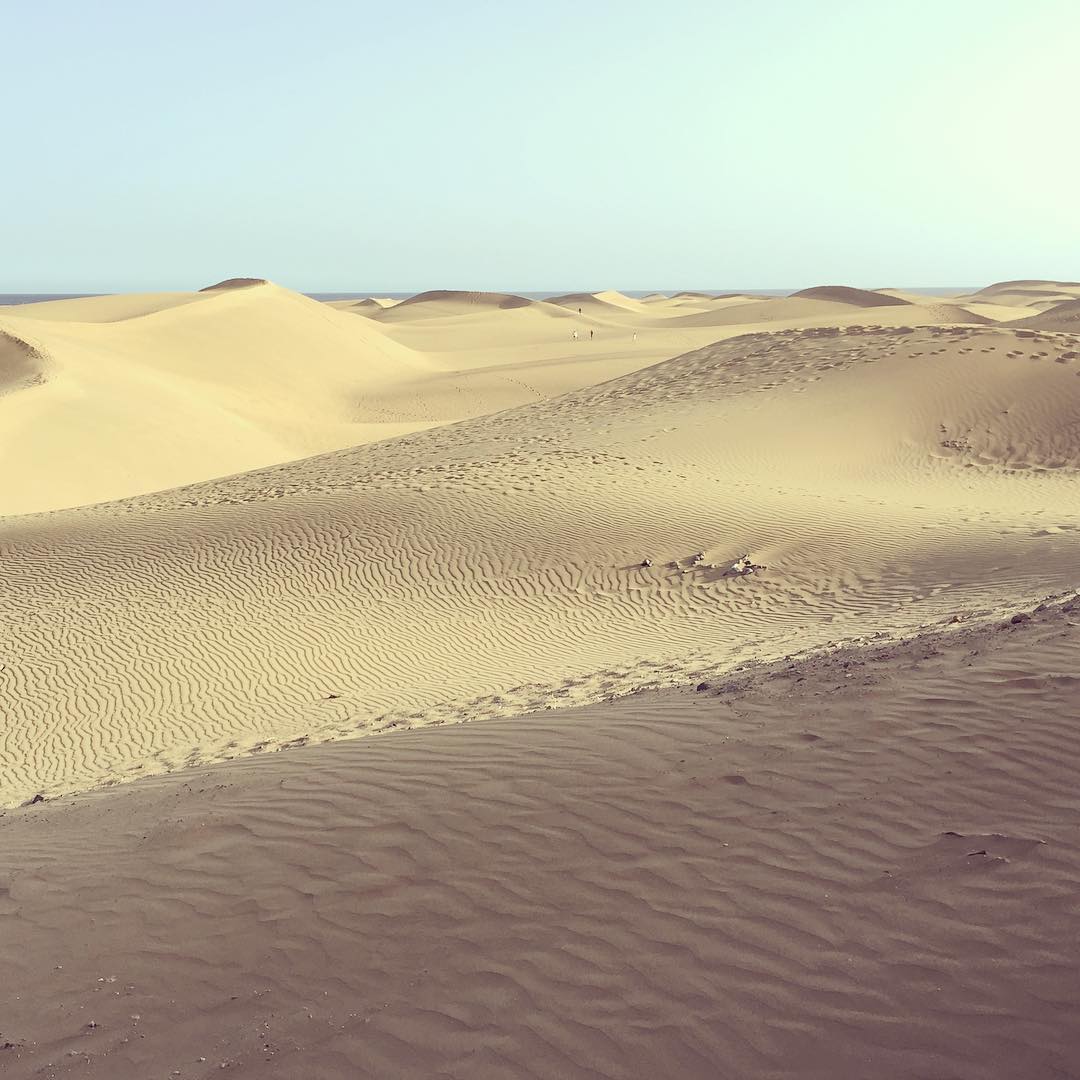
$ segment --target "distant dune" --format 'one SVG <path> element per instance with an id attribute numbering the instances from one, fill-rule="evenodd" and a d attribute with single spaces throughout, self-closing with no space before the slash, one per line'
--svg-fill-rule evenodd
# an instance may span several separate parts
<path id="1" fill-rule="evenodd" d="M 542 399 L 625 373 L 718 339 L 752 330 L 857 324 L 912 325 L 1016 319 L 1017 307 L 976 301 L 969 308 L 931 298 L 905 305 L 876 293 L 827 288 L 785 298 L 685 294 L 642 302 L 612 291 L 533 301 L 512 294 L 435 290 L 398 302 L 377 298 L 320 303 L 257 279 L 231 279 L 244 284 L 198 292 L 89 297 L 0 308 L 0 329 L 33 351 L 36 374 L 15 376 L 15 359 L 7 359 L 0 451 L 20 460 L 0 492 L 0 513 L 35 512 L 125 497 L 401 434 Z"/>
<path id="2" fill-rule="evenodd" d="M 343 301 L 335 302 L 332 306 L 346 306 L 352 308 L 359 308 L 384 309 L 397 305 L 400 301 L 387 298 L 369 297 L 355 301 Z"/>
<path id="3" fill-rule="evenodd" d="M 422 318 L 438 318 L 456 315 L 473 315 L 482 310 L 509 310 L 531 307 L 535 302 L 526 298 L 512 294 L 447 290 L 430 290 L 399 301 L 395 304 L 373 313 L 374 318 L 392 322 Z"/>
<path id="4" fill-rule="evenodd" d="M 1080 299 L 1061 302 L 1045 309 L 1037 314 L 1011 322 L 1010 326 L 1052 331 L 1080 332 Z"/>
<path id="5" fill-rule="evenodd" d="M 1080 299 L 1080 283 L 1032 280 L 1018 280 L 996 283 L 986 287 L 962 299 L 995 304 L 1038 309 L 1056 305 L 1062 302 L 1074 299 Z"/>
<path id="6" fill-rule="evenodd" d="M 1034 294 L 1051 291 L 1080 291 L 1080 282 L 1069 282 L 1034 279 L 1018 279 L 1020 280 L 998 282 L 985 287 L 973 295 L 993 296 L 1003 292 L 1012 293 L 1024 291 Z"/>
<path id="7" fill-rule="evenodd" d="M 578 307 L 591 310 L 610 308 L 626 311 L 639 311 L 644 306 L 642 301 L 631 298 L 615 290 L 606 290 L 595 293 L 574 293 L 546 298 L 546 303 L 563 307 L 573 308 Z"/>
<path id="8" fill-rule="evenodd" d="M 795 298 L 813 299 L 862 307 L 877 307 L 893 305 L 909 304 L 910 301 L 886 292 L 878 292 L 843 286 L 821 286 L 802 290 L 791 295 Z"/>
<path id="9" fill-rule="evenodd" d="M 251 286 L 268 284 L 267 280 L 262 278 L 242 277 L 236 277 L 223 280 L 212 285 L 204 287 L 198 291 L 205 292 L 219 290 L 246 288 Z"/>
<path id="10" fill-rule="evenodd" d="M 422 293 L 400 301 L 396 306 L 401 307 L 435 302 L 492 307 L 500 309 L 509 309 L 529 306 L 534 302 L 519 295 L 490 292 L 476 292 L 445 290 L 434 290 Z"/>

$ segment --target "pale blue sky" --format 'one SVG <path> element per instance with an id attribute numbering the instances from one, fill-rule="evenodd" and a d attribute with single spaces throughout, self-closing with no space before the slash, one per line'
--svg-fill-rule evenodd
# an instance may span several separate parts
<path id="1" fill-rule="evenodd" d="M 154 0 L 0 0 L 4 41 L 0 291 L 99 291 L 197 287 L 229 275 L 259 275 L 305 291 L 344 290 L 798 287 L 834 281 L 869 286 L 978 284 L 1009 277 L 1080 278 L 1080 143 L 1076 82 L 1080 42 L 1079 0 L 910 0 L 898 4 L 845 0 L 750 0 L 477 2 L 347 3 L 342 0 L 159 3 Z"/>

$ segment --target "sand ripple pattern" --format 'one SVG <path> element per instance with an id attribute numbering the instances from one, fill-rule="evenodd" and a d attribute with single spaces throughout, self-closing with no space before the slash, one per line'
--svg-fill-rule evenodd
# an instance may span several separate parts
<path id="1" fill-rule="evenodd" d="M 0 804 L 300 743 L 592 702 L 738 663 L 874 632 L 910 630 L 963 609 L 1001 609 L 1076 584 L 1080 435 L 1059 422 L 1080 408 L 1080 382 L 1071 364 L 1055 362 L 1075 343 L 1070 336 L 970 327 L 853 328 L 752 335 L 724 342 L 593 388 L 485 418 L 196 486 L 81 510 L 8 519 L 0 524 Z M 721 569 L 747 550 L 769 568 L 758 578 L 728 578 Z M 966 424 L 972 454 L 945 445 Z M 898 407 L 873 411 L 884 395 Z"/>
<path id="2" fill-rule="evenodd" d="M 845 1080 L 954 1077 L 958 1080 L 1080 1076 L 1080 856 L 1078 850 L 1077 600 L 1020 622 L 845 650 L 755 669 L 705 690 L 642 694 L 604 706 L 346 743 L 218 766 L 6 813 L 0 820 L 0 910 L 10 934 L 0 1060 L 5 1076 L 133 1080 L 147 1076 L 309 1078 L 652 1080 L 656 1077 Z"/>

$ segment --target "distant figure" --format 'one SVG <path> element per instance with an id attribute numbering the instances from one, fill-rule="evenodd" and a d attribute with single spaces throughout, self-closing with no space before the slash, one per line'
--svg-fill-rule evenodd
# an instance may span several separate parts
<path id="1" fill-rule="evenodd" d="M 632 339 L 635 343 L 637 339 L 637 332 L 635 331 L 632 336 Z"/>
<path id="2" fill-rule="evenodd" d="M 581 315 L 582 313 L 582 309 L 580 306 L 578 309 L 578 314 Z"/>
<path id="3" fill-rule="evenodd" d="M 592 340 L 594 336 L 594 332 L 591 328 L 590 330 L 590 340 Z"/>
<path id="4" fill-rule="evenodd" d="M 576 341 L 578 338 L 578 332 L 576 329 L 572 330 L 572 339 Z"/>

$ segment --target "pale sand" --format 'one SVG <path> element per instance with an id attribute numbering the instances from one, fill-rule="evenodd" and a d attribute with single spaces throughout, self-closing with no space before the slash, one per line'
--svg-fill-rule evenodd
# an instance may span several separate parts
<path id="1" fill-rule="evenodd" d="M 1076 537 L 1080 522 L 1077 336 L 991 326 L 779 330 L 738 337 L 585 389 L 458 424 L 125 502 L 0 521 L 0 673 L 7 710 L 0 738 L 0 804 L 60 793 L 281 746 L 596 701 L 648 684 L 677 684 L 689 674 L 879 631 L 906 633 L 960 609 L 1000 610 L 1076 583 Z M 272 310 L 302 311 L 312 327 L 372 326 L 365 316 L 329 314 L 315 302 L 260 286 L 218 293 L 121 326 L 168 320 L 178 340 L 187 310 L 216 312 L 273 339 Z M 287 358 L 251 349 L 264 378 L 262 402 L 231 394 L 251 412 L 290 400 Z M 327 365 L 292 390 L 293 408 L 331 398 Z M 722 569 L 747 551 L 769 570 L 755 577 L 726 577 Z M 199 370 L 221 387 L 239 376 L 208 358 Z M 427 373 L 428 402 L 464 392 Z M 392 392 L 383 381 L 381 401 L 405 413 L 413 391 Z M 504 318 L 550 318 L 532 306 L 496 307 Z M 20 372 L 37 359 L 13 344 Z M 918 314 L 916 304 L 861 310 Z M 2 400 L 46 392 L 48 381 Z"/>
<path id="2" fill-rule="evenodd" d="M 0 1056 L 4 1076 L 142 1080 L 146 1077 L 241 1077 L 256 1080 L 587 1078 L 790 1078 L 803 1080 L 1051 1078 L 1080 1076 L 1080 879 L 1077 698 L 1080 607 L 1074 602 L 1013 623 L 751 669 L 705 690 L 644 693 L 609 705 L 319 747 L 195 771 L 9 812 L 0 818 L 0 912 L 5 928 L 5 989 Z"/>
<path id="3" fill-rule="evenodd" d="M 720 336 L 708 327 L 685 327 L 657 318 L 633 340 L 634 328 L 593 325 L 601 340 L 587 341 L 589 324 L 552 305 L 527 305 L 523 311 L 468 303 L 469 294 L 449 294 L 450 300 L 371 307 L 396 322 L 357 317 L 365 308 L 322 304 L 268 283 L 196 293 L 93 297 L 0 308 L 0 331 L 35 350 L 37 379 L 32 391 L 0 398 L 0 514 L 29 513 L 84 505 L 163 489 L 389 437 L 531 401 L 610 378 L 699 346 Z M 8 362 L 0 354 L 0 389 L 7 382 Z"/>
<path id="4" fill-rule="evenodd" d="M 8 394 L 0 403 L 0 514 L 20 514 L 80 506 L 155 491 L 394 436 L 546 398 L 619 376 L 718 340 L 756 329 L 871 322 L 914 325 L 1012 319 L 1032 310 L 977 301 L 969 309 L 928 298 L 906 306 L 892 296 L 836 287 L 789 299 L 680 295 L 644 303 L 612 291 L 537 302 L 502 294 L 433 292 L 399 303 L 383 300 L 322 304 L 254 278 L 255 284 L 185 293 L 93 297 L 0 308 L 0 333 L 23 343 L 35 353 L 33 393 Z M 12 380 L 8 361 L 0 354 L 0 394 Z"/>

